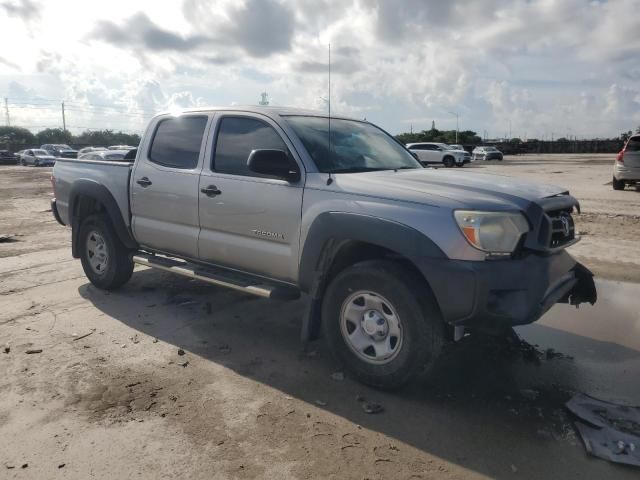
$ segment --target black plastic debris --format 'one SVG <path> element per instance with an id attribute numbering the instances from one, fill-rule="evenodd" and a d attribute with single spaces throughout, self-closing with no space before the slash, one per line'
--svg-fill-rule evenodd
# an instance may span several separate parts
<path id="1" fill-rule="evenodd" d="M 566 407 L 580 419 L 575 424 L 589 454 L 617 463 L 632 465 L 640 467 L 640 407 L 626 406 L 603 401 L 583 394 L 578 394 L 566 403 Z"/>

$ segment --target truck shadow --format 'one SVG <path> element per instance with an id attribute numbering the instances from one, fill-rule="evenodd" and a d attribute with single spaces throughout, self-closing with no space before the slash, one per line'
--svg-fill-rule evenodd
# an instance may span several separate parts
<path id="1" fill-rule="evenodd" d="M 79 287 L 79 293 L 107 315 L 143 333 L 233 370 L 243 376 L 326 410 L 368 430 L 375 431 L 474 472 L 494 478 L 512 478 L 516 468 L 521 478 L 546 478 L 551 470 L 553 478 L 612 478 L 613 473 L 629 479 L 635 472 L 602 462 L 587 461 L 580 442 L 562 405 L 577 390 L 597 394 L 602 388 L 611 389 L 611 379 L 621 363 L 627 368 L 628 383 L 640 373 L 640 352 L 614 344 L 606 343 L 540 326 L 535 326 L 538 339 L 559 337 L 584 352 L 606 352 L 606 359 L 599 366 L 603 378 L 593 377 L 589 364 L 556 351 L 514 340 L 510 341 L 468 336 L 445 353 L 428 385 L 415 385 L 398 393 L 380 392 L 361 385 L 347 376 L 342 381 L 331 376 L 340 369 L 333 361 L 320 341 L 303 347 L 299 339 L 304 303 L 269 301 L 153 270 L 137 270 L 129 283 L 118 292 L 105 293 L 88 284 Z M 363 398 L 383 405 L 384 412 L 371 416 L 363 410 Z M 637 386 L 633 389 L 618 396 L 637 394 Z"/>

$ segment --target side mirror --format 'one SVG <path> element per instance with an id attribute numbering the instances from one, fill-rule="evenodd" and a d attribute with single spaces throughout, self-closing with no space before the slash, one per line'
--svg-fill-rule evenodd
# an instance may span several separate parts
<path id="1" fill-rule="evenodd" d="M 258 149 L 251 151 L 247 161 L 247 166 L 250 171 L 267 176 L 282 179 L 291 182 L 297 182 L 300 178 L 300 172 L 298 166 L 294 160 L 290 158 L 286 151 L 274 149 Z"/>

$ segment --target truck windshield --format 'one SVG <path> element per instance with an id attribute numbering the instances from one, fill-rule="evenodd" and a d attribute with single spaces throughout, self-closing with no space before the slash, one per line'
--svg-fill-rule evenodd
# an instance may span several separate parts
<path id="1" fill-rule="evenodd" d="M 285 119 L 298 136 L 316 165 L 319 171 L 325 173 L 347 173 L 367 171 L 422 168 L 421 164 L 404 148 L 392 137 L 380 129 L 368 123 L 356 121 L 331 118 L 331 148 L 329 148 L 329 122 L 327 117 L 295 116 L 289 116 Z"/>

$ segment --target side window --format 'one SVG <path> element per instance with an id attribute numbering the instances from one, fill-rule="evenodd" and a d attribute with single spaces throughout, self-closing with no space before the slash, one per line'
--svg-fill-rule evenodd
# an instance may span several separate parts
<path id="1" fill-rule="evenodd" d="M 174 168 L 187 169 L 195 168 L 198 162 L 202 140 L 207 122 L 207 116 L 187 116 L 183 117 L 171 118 L 160 121 L 156 129 L 149 152 L 149 158 L 151 162 L 161 165 Z"/>
<path id="2" fill-rule="evenodd" d="M 636 152 L 640 151 L 640 137 L 631 137 L 628 142 L 626 146 L 625 150 L 629 152 Z"/>
<path id="3" fill-rule="evenodd" d="M 425 146 L 423 145 L 415 145 L 409 148 L 412 150 L 425 150 Z"/>
<path id="4" fill-rule="evenodd" d="M 246 117 L 222 117 L 218 131 L 213 168 L 217 172 L 248 176 L 261 176 L 247 169 L 247 161 L 252 149 L 277 149 L 288 152 L 287 146 L 275 130 L 269 125 L 262 121 Z"/>

